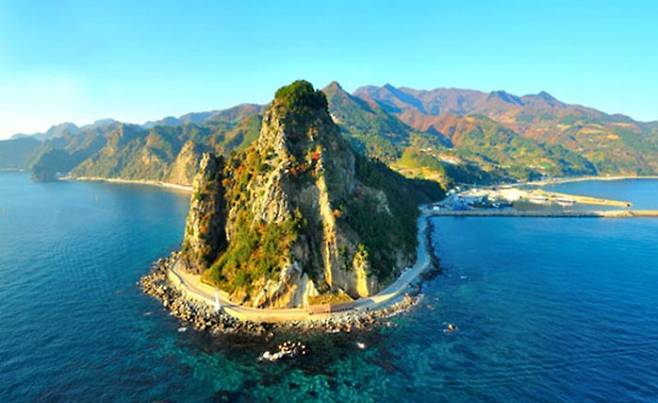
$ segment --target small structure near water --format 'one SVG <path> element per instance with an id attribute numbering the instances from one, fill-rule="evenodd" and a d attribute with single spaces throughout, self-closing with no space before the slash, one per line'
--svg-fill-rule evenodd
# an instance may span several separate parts
<path id="1" fill-rule="evenodd" d="M 304 356 L 310 353 L 310 351 L 307 346 L 298 341 L 297 342 L 287 341 L 277 346 L 277 351 L 273 353 L 269 351 L 265 351 L 259 359 L 259 361 L 267 361 L 274 362 L 284 358 L 294 358 L 298 356 Z"/>
<path id="2" fill-rule="evenodd" d="M 504 210 L 513 208 L 520 204 L 563 209 L 573 207 L 577 205 L 591 205 L 604 206 L 610 208 L 629 208 L 631 203 L 624 201 L 613 200 L 594 197 L 551 192 L 535 188 L 524 188 L 517 186 L 506 185 L 497 187 L 472 188 L 460 192 L 452 191 L 448 192 L 446 199 L 431 206 L 432 212 L 437 213 L 444 211 L 489 210 Z"/>

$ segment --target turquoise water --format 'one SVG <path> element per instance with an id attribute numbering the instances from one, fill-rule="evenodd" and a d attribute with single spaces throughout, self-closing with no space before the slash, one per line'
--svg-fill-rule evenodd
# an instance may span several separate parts
<path id="1" fill-rule="evenodd" d="M 390 327 L 367 333 L 309 338 L 312 354 L 308 359 L 264 364 L 256 359 L 268 346 L 258 339 L 235 337 L 212 338 L 193 332 L 178 333 L 179 323 L 164 312 L 154 300 L 141 294 L 136 283 L 152 260 L 167 253 L 180 242 L 187 206 L 187 196 L 154 188 L 94 183 L 32 183 L 26 174 L 0 172 L 0 401 L 138 401 L 168 399 L 174 401 L 251 400 L 322 401 L 653 401 L 658 399 L 658 228 L 658 219 L 595 219 L 435 218 L 434 238 L 445 272 L 424 287 L 426 297 L 414 311 L 391 320 Z M 450 335 L 443 332 L 446 322 L 456 323 L 460 330 Z M 367 344 L 363 351 L 356 346 L 356 341 Z"/>

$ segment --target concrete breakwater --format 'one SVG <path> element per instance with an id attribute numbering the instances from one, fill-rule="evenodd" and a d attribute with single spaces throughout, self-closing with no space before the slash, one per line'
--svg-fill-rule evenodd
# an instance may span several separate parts
<path id="1" fill-rule="evenodd" d="M 434 216 L 478 217 L 537 217 L 558 218 L 562 217 L 585 218 L 658 218 L 658 210 L 612 210 L 590 211 L 577 211 L 531 210 L 525 211 L 510 209 L 474 209 L 472 210 L 450 210 L 428 211 L 427 214 Z"/>

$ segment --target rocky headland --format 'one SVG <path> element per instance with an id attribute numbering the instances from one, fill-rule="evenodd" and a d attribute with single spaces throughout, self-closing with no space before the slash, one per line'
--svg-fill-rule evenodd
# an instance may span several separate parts
<path id="1" fill-rule="evenodd" d="M 180 251 L 155 263 L 153 271 L 141 280 L 145 292 L 158 298 L 174 315 L 198 329 L 216 332 L 237 332 L 267 333 L 273 326 L 247 320 L 239 321 L 206 302 L 194 302 L 168 280 L 171 271 L 197 277 L 205 286 L 226 293 L 222 303 L 270 312 L 285 309 L 310 309 L 318 305 L 330 311 L 337 305 L 357 305 L 362 299 L 372 297 L 388 287 L 415 263 L 419 241 L 417 223 L 420 205 L 428 202 L 441 193 L 437 184 L 404 178 L 381 163 L 358 154 L 343 136 L 330 115 L 325 95 L 306 81 L 299 81 L 278 90 L 270 107 L 265 111 L 258 139 L 245 150 L 228 157 L 203 154 L 195 177 L 183 244 Z M 408 308 L 418 300 L 413 290 L 406 297 L 371 305 L 377 309 L 352 309 L 307 320 L 294 320 L 277 323 L 277 327 L 347 331 L 373 325 L 378 319 Z"/>

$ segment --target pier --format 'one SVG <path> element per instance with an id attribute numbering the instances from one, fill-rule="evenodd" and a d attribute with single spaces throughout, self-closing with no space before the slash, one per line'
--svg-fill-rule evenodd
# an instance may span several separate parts
<path id="1" fill-rule="evenodd" d="M 588 196 L 545 191 L 543 190 L 535 190 L 530 193 L 535 197 L 543 198 L 548 203 L 573 202 L 574 204 L 595 205 L 614 207 L 627 208 L 631 207 L 631 203 L 627 201 L 622 201 Z"/>

